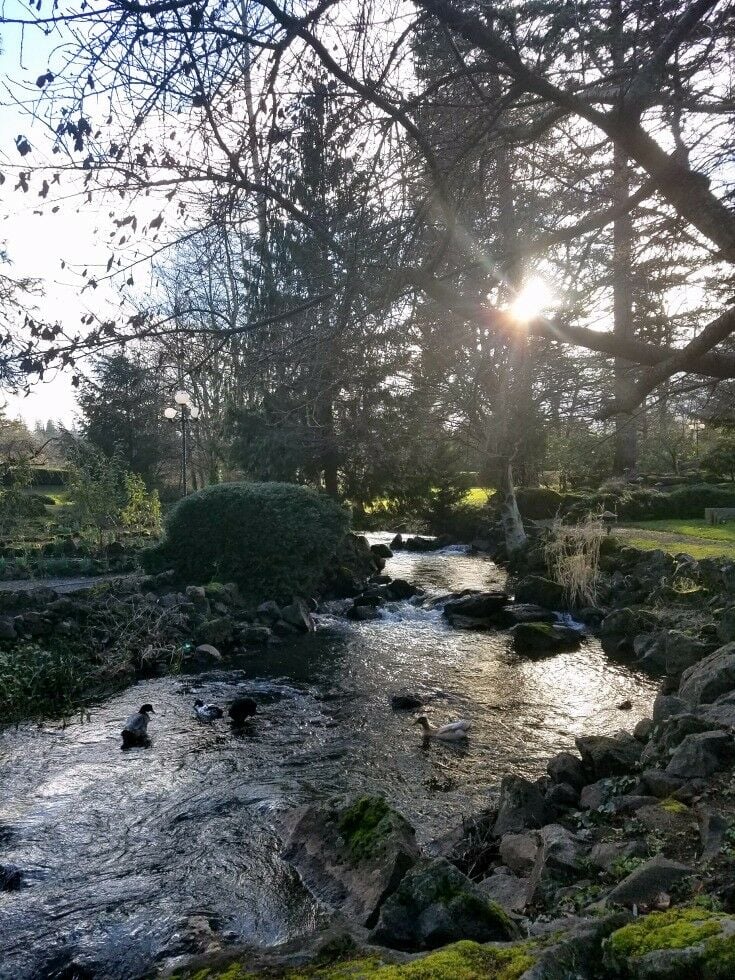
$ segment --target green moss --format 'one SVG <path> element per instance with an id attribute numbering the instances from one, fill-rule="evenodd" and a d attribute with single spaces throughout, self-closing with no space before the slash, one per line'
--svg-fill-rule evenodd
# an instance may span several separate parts
<path id="1" fill-rule="evenodd" d="M 732 916 L 695 906 L 689 906 L 662 913 L 653 913 L 614 932 L 606 942 L 606 960 L 613 968 L 630 967 L 638 960 L 653 951 L 683 949 L 696 946 L 701 947 L 703 972 L 696 974 L 708 980 L 726 980 L 735 976 L 735 937 L 722 936 L 723 923 L 732 921 Z"/>
<path id="2" fill-rule="evenodd" d="M 689 812 L 689 808 L 681 802 L 670 797 L 661 801 L 659 805 L 665 810 L 670 813 L 679 814 L 684 814 Z"/>
<path id="3" fill-rule="evenodd" d="M 407 828 L 408 825 L 399 814 L 392 810 L 381 796 L 364 796 L 339 814 L 338 828 L 353 856 L 358 860 L 362 860 L 374 854 L 384 840 L 395 830 Z"/>
<path id="4" fill-rule="evenodd" d="M 499 948 L 481 945 L 471 941 L 461 941 L 406 963 L 398 964 L 386 963 L 377 957 L 363 957 L 325 966 L 316 965 L 282 973 L 268 973 L 263 975 L 280 977 L 284 980 L 381 980 L 516 980 L 535 963 L 534 946 L 531 942 L 509 947 Z M 255 975 L 248 972 L 242 963 L 233 963 L 221 969 L 203 970 L 188 976 L 186 980 L 251 980 Z"/>

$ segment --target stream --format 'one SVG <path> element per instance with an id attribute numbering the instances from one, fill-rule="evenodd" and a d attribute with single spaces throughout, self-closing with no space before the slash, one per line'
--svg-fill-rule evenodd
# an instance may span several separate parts
<path id="1" fill-rule="evenodd" d="M 351 623 L 335 613 L 320 616 L 317 632 L 242 657 L 237 670 L 146 680 L 93 707 L 89 720 L 8 729 L 0 733 L 0 863 L 14 863 L 24 870 L 22 890 L 0 893 L 0 979 L 95 978 L 134 980 L 162 960 L 190 950 L 193 935 L 204 926 L 230 941 L 274 945 L 328 923 L 328 916 L 280 857 L 282 826 L 290 810 L 316 799 L 379 790 L 416 826 L 420 842 L 430 841 L 488 803 L 504 773 L 540 776 L 550 755 L 573 746 L 576 734 L 613 732 L 649 714 L 656 687 L 652 679 L 606 657 L 596 639 L 586 639 L 580 651 L 530 659 L 513 654 L 508 634 L 451 629 L 440 612 L 408 602 L 391 604 L 378 622 Z M 503 585 L 504 573 L 488 559 L 457 547 L 430 553 L 399 552 L 385 570 L 422 586 L 430 595 Z M 411 713 L 391 711 L 390 695 L 399 691 L 419 692 L 427 698 L 427 713 L 435 724 L 462 717 L 472 719 L 473 729 L 468 745 L 423 744 Z M 226 719 L 207 725 L 192 717 L 194 697 L 223 704 L 242 693 L 255 696 L 261 713 L 239 732 Z M 146 702 L 152 702 L 151 748 L 121 752 L 119 733 L 126 716 Z M 632 701 L 632 711 L 615 708 L 624 698 Z M 390 541 L 390 535 L 375 534 L 370 541 Z"/>

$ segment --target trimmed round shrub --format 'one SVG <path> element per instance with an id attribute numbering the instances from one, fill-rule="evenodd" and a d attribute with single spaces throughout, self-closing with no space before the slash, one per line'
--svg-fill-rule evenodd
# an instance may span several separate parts
<path id="1" fill-rule="evenodd" d="M 349 526 L 348 512 L 331 499 L 307 487 L 287 483 L 263 482 L 212 485 L 179 501 L 167 516 L 164 539 L 159 545 L 143 553 L 143 564 L 150 573 L 172 568 L 180 580 L 187 584 L 205 583 L 214 580 L 237 583 L 246 601 L 256 604 L 265 600 L 288 601 L 294 596 L 310 597 L 322 581 L 326 570 Z"/>
<path id="2" fill-rule="evenodd" d="M 523 518 L 534 520 L 550 519 L 555 517 L 561 506 L 563 501 L 562 495 L 553 489 L 542 487 L 525 487 L 516 489 L 516 499 L 519 510 Z"/>

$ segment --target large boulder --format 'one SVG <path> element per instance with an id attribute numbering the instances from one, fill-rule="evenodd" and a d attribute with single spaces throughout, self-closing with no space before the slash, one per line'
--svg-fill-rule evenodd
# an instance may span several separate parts
<path id="1" fill-rule="evenodd" d="M 687 735 L 675 750 L 666 768 L 668 774 L 685 779 L 706 777 L 729 766 L 735 755 L 735 746 L 731 735 L 723 731 L 710 731 Z"/>
<path id="2" fill-rule="evenodd" d="M 407 873 L 394 893 L 383 903 L 377 923 L 370 936 L 372 942 L 398 949 L 414 951 L 435 948 L 464 939 L 474 940 L 481 943 L 513 939 L 518 935 L 516 928 L 500 905 L 487 899 L 480 888 L 444 858 L 418 863 Z"/>
<path id="3" fill-rule="evenodd" d="M 448 600 L 444 606 L 444 614 L 451 622 L 454 615 L 484 621 L 489 625 L 506 622 L 503 609 L 508 603 L 509 597 L 507 593 L 499 591 L 488 591 L 484 592 L 472 593 Z"/>
<path id="4" fill-rule="evenodd" d="M 638 634 L 648 631 L 656 624 L 656 620 L 652 613 L 643 610 L 624 607 L 624 608 L 614 610 L 605 617 L 601 623 L 600 630 L 602 636 L 622 636 L 632 638 Z"/>
<path id="5" fill-rule="evenodd" d="M 628 732 L 621 731 L 612 736 L 580 736 L 575 741 L 585 767 L 591 780 L 599 780 L 608 777 L 628 774 L 635 769 L 640 759 L 643 748 L 642 744 Z"/>
<path id="6" fill-rule="evenodd" d="M 669 893 L 676 884 L 692 873 L 692 868 L 668 859 L 661 855 L 658 855 L 637 868 L 617 885 L 606 897 L 606 903 L 630 906 L 638 906 L 649 905 L 657 899 L 661 893 Z"/>
<path id="7" fill-rule="evenodd" d="M 289 625 L 294 626 L 299 632 L 309 632 L 314 630 L 314 624 L 309 607 L 305 601 L 295 596 L 291 603 L 282 607 L 280 611 L 280 618 Z"/>
<path id="8" fill-rule="evenodd" d="M 582 637 L 578 631 L 562 625 L 539 622 L 526 622 L 517 624 L 512 630 L 514 651 L 523 654 L 549 654 L 578 649 L 581 644 Z"/>
<path id="9" fill-rule="evenodd" d="M 529 575 L 520 580 L 515 587 L 515 599 L 517 603 L 531 603 L 552 610 L 558 610 L 564 608 L 565 604 L 563 587 L 547 578 L 535 575 Z"/>
<path id="10" fill-rule="evenodd" d="M 666 630 L 658 634 L 639 659 L 640 665 L 646 669 L 654 671 L 661 671 L 671 674 L 676 675 L 702 660 L 713 650 L 713 644 L 697 638 L 678 630 Z"/>
<path id="11" fill-rule="evenodd" d="M 494 834 L 499 837 L 509 833 L 517 833 L 530 828 L 538 828 L 544 825 L 549 815 L 549 808 L 538 785 L 517 775 L 509 775 L 502 778 L 498 813 L 494 827 Z"/>
<path id="12" fill-rule="evenodd" d="M 284 857 L 295 866 L 304 882 L 316 897 L 348 918 L 368 927 L 375 925 L 381 905 L 387 897 L 395 891 L 403 877 L 420 857 L 413 828 L 380 797 L 365 796 L 346 807 L 310 806 L 302 812 L 289 837 Z"/>
<path id="13" fill-rule="evenodd" d="M 735 643 L 729 643 L 714 652 L 684 672 L 679 689 L 679 696 L 690 703 L 699 704 L 712 702 L 722 695 L 735 689 Z"/>
<path id="14" fill-rule="evenodd" d="M 547 763 L 547 771 L 551 779 L 556 783 L 566 783 L 580 790 L 588 781 L 587 773 L 581 759 L 569 752 L 560 752 Z"/>
<path id="15" fill-rule="evenodd" d="M 513 874 L 500 874 L 496 873 L 478 883 L 478 887 L 485 898 L 501 907 L 507 912 L 512 914 L 523 910 L 528 902 L 529 886 L 529 879 L 520 878 Z"/>

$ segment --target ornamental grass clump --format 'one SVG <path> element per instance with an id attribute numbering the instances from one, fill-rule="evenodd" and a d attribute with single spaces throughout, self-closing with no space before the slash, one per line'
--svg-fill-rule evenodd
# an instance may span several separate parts
<path id="1" fill-rule="evenodd" d="M 565 600 L 571 608 L 595 604 L 599 570 L 600 548 L 607 533 L 600 513 L 589 516 L 578 524 L 564 524 L 558 519 L 552 524 L 545 546 L 545 558 L 550 578 L 563 588 Z"/>
<path id="2" fill-rule="evenodd" d="M 162 543 L 143 554 L 145 568 L 152 573 L 172 568 L 180 582 L 186 584 L 202 584 L 214 580 L 237 583 L 245 601 L 254 605 L 266 600 L 290 601 L 293 596 L 309 597 L 314 594 L 349 527 L 348 512 L 331 499 L 309 488 L 293 484 L 264 482 L 213 485 L 179 501 L 169 514 Z"/>

